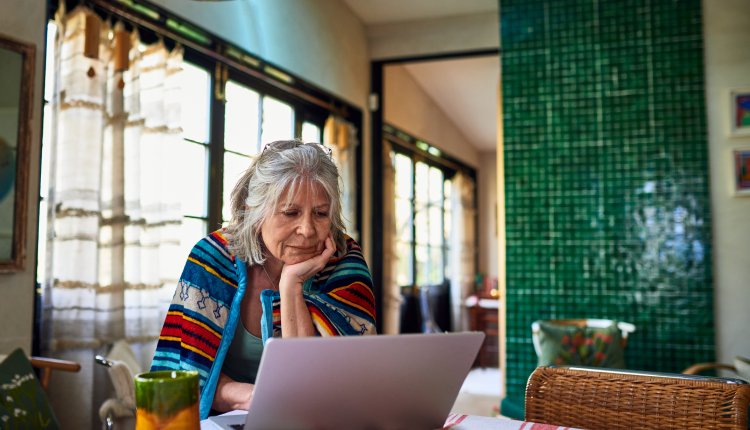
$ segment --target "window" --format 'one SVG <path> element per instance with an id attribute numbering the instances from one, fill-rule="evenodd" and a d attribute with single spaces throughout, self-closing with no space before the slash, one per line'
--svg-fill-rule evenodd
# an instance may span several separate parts
<path id="1" fill-rule="evenodd" d="M 210 139 L 209 107 L 211 94 L 210 89 L 210 76 L 207 71 L 194 64 L 184 61 L 179 91 L 181 91 L 181 125 L 183 132 L 182 145 L 169 155 L 173 162 L 182 166 L 180 180 L 176 184 L 178 188 L 172 191 L 180 196 L 181 208 L 183 217 L 181 226 L 180 245 L 182 254 L 187 255 L 194 244 L 205 235 L 208 223 L 208 158 Z"/>
<path id="2" fill-rule="evenodd" d="M 175 45 L 169 33 L 179 35 L 184 52 L 179 86 L 181 141 L 153 165 L 156 169 L 160 162 L 179 167 L 177 178 L 168 189 L 178 197 L 181 207 L 180 248 L 186 256 L 193 244 L 208 233 L 229 221 L 232 189 L 255 155 L 262 151 L 262 144 L 277 140 L 297 137 L 307 142 L 322 142 L 324 121 L 332 114 L 338 114 L 357 129 L 361 128 L 361 111 L 331 95 L 250 55 L 196 27 L 169 16 L 161 9 L 134 0 L 123 5 L 97 1 L 86 5 L 102 16 L 116 16 L 132 28 L 127 17 L 119 15 L 124 10 L 153 25 L 161 34 L 139 25 L 140 39 L 145 46 L 161 39 L 171 48 Z M 46 132 L 53 117 L 49 104 L 52 96 L 54 67 L 50 62 L 54 57 L 56 24 L 49 20 L 48 31 L 44 119 Z M 49 156 L 50 134 L 44 132 L 40 194 L 40 213 L 47 213 L 47 191 L 50 178 Z M 47 234 L 41 233 L 39 237 L 39 276 L 44 276 Z M 225 61 L 206 53 L 208 45 L 225 55 Z M 46 231 L 46 216 L 40 216 L 40 231 Z M 49 16 L 53 16 L 56 10 L 50 5 Z M 164 22 L 175 24 L 164 28 Z M 360 158 L 359 149 L 354 156 Z"/>
<path id="3" fill-rule="evenodd" d="M 318 126 L 309 122 L 303 122 L 302 128 L 301 139 L 305 142 L 322 142 L 321 128 Z"/>
<path id="4" fill-rule="evenodd" d="M 266 143 L 278 140 L 288 139 L 294 135 L 294 114 L 291 106 L 271 97 L 264 97 L 262 105 L 262 122 L 261 141 Z"/>
<path id="5" fill-rule="evenodd" d="M 77 349 L 107 344 L 116 336 L 141 342 L 155 339 L 189 251 L 196 242 L 228 220 L 231 189 L 266 142 L 297 137 L 310 141 L 321 141 L 323 124 L 330 117 L 358 133 L 362 118 L 361 111 L 338 98 L 241 51 L 206 32 L 140 0 L 121 2 L 86 0 L 80 8 L 75 0 L 64 0 L 69 12 L 64 19 L 66 35 L 60 37 L 51 18 L 48 31 L 40 203 L 40 224 L 36 294 L 45 311 L 37 313 L 35 351 L 66 344 Z M 349 159 L 359 161 L 360 153 L 355 141 Z M 123 47 L 122 39 L 139 40 L 139 46 Z M 49 3 L 48 17 L 55 16 L 58 4 Z M 93 44 L 86 42 L 106 34 L 116 34 Z M 47 330 L 55 325 L 66 330 Z M 100 28 L 94 15 L 102 19 Z"/>
<path id="6" fill-rule="evenodd" d="M 48 210 L 49 178 L 50 147 L 51 137 L 49 131 L 51 126 L 52 116 L 52 111 L 50 103 L 53 95 L 53 88 L 51 84 L 54 79 L 54 69 L 48 66 L 45 71 L 45 79 L 43 115 L 43 121 L 41 157 L 41 168 L 39 198 L 39 225 L 38 244 L 37 253 L 38 257 L 37 266 L 43 270 L 37 270 L 36 281 L 41 284 L 44 281 L 45 269 L 47 262 L 47 238 L 46 233 L 48 228 L 47 215 Z M 47 26 L 46 56 L 45 60 L 46 64 L 51 64 L 56 54 L 56 46 L 54 42 L 57 36 L 57 25 L 50 21 Z"/>
<path id="7" fill-rule="evenodd" d="M 450 208 L 451 182 L 445 178 L 446 172 L 438 166 L 419 160 L 413 155 L 396 151 L 392 153 L 396 176 L 396 194 L 395 199 L 397 238 L 396 247 L 399 258 L 397 269 L 397 283 L 402 286 L 420 286 L 441 284 L 450 276 Z"/>
<path id="8" fill-rule="evenodd" d="M 223 224 L 228 222 L 231 216 L 231 193 L 236 183 L 251 162 L 251 157 L 262 151 L 263 145 L 276 140 L 285 140 L 294 135 L 297 114 L 291 104 L 261 93 L 230 79 L 226 84 L 225 91 L 224 135 L 222 217 Z M 306 141 L 320 142 L 321 138 L 320 126 L 305 121 L 301 126 L 301 138 Z"/>
<path id="9" fill-rule="evenodd" d="M 226 99 L 225 106 L 223 172 L 222 220 L 226 222 L 231 217 L 230 204 L 230 195 L 235 184 L 249 164 L 251 156 L 257 154 L 259 150 L 261 111 L 261 95 L 255 91 L 234 81 L 229 80 L 225 88 Z"/>
<path id="10" fill-rule="evenodd" d="M 413 189 L 413 162 L 409 156 L 399 153 L 394 153 L 394 164 L 396 173 L 395 186 L 396 195 L 395 199 L 397 240 L 396 249 L 399 256 L 397 271 L 397 284 L 404 286 L 414 284 L 414 230 L 413 226 L 414 212 Z"/>
<path id="11" fill-rule="evenodd" d="M 440 285 L 456 277 L 474 276 L 476 269 L 476 221 L 475 196 L 468 196 L 475 190 L 476 170 L 426 142 L 422 141 L 391 125 L 384 123 L 382 136 L 390 148 L 390 162 L 394 172 L 393 196 L 394 200 L 393 215 L 395 223 L 394 237 L 385 238 L 384 245 L 393 248 L 396 258 L 388 257 L 388 267 L 395 263 L 395 285 L 406 288 Z M 463 194 L 462 200 L 457 198 Z"/>

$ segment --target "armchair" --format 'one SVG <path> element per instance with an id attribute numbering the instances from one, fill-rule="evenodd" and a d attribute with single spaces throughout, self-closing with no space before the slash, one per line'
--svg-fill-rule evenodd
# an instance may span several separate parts
<path id="1" fill-rule="evenodd" d="M 735 357 L 733 365 L 722 363 L 713 362 L 699 363 L 690 366 L 682 371 L 682 374 L 697 375 L 710 370 L 725 370 L 733 372 L 738 377 L 746 381 L 750 382 L 750 359 L 740 356 Z"/>

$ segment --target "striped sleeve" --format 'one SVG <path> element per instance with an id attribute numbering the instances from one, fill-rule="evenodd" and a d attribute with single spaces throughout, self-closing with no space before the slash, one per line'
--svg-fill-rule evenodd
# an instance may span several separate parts
<path id="1" fill-rule="evenodd" d="M 223 330 L 229 315 L 229 307 L 237 287 L 237 277 L 232 255 L 228 252 L 226 239 L 218 232 L 214 232 L 197 243 L 191 251 L 180 279 L 162 329 L 152 363 L 152 370 L 195 370 L 199 372 L 201 389 L 205 383 L 210 371 L 222 338 Z"/>
<path id="2" fill-rule="evenodd" d="M 311 285 L 303 290 L 303 294 L 317 334 L 323 336 L 375 334 L 375 302 L 371 276 L 358 244 L 352 239 L 347 237 L 347 250 L 331 258 L 324 269 L 311 280 Z M 264 313 L 268 308 L 272 308 L 272 331 L 263 336 L 281 337 L 281 318 L 279 293 L 274 291 L 263 291 Z"/>
<path id="3" fill-rule="evenodd" d="M 310 309 L 314 324 L 321 334 L 336 335 L 369 334 L 375 334 L 375 300 L 371 275 L 363 256 L 359 245 L 351 238 L 347 237 L 347 252 L 340 256 L 330 260 L 328 266 L 320 273 L 318 282 L 320 289 L 308 298 L 308 308 Z"/>

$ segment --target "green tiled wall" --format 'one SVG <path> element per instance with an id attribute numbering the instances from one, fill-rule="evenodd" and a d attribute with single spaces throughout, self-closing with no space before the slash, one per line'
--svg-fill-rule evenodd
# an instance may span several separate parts
<path id="1" fill-rule="evenodd" d="M 500 0 L 504 120 L 507 257 L 507 388 L 511 398 L 522 398 L 527 378 L 536 365 L 529 324 L 536 319 L 573 318 L 611 318 L 635 323 L 637 331 L 631 335 L 626 357 L 629 368 L 677 372 L 694 362 L 714 360 L 714 342 L 711 258 L 711 223 L 708 190 L 708 164 L 703 72 L 700 0 Z"/>

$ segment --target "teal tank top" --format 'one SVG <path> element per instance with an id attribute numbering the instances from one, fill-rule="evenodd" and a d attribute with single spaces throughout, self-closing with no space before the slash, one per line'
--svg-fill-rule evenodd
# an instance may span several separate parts
<path id="1" fill-rule="evenodd" d="M 263 344 L 261 339 L 253 335 L 247 331 L 241 321 L 238 321 L 234 336 L 227 352 L 222 368 L 222 372 L 234 380 L 240 382 L 254 384 L 263 350 Z"/>

